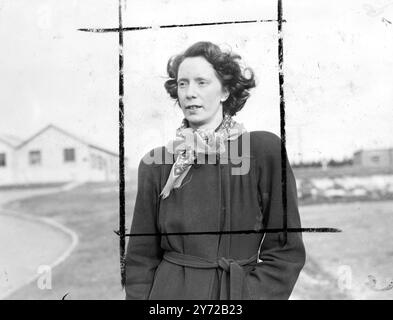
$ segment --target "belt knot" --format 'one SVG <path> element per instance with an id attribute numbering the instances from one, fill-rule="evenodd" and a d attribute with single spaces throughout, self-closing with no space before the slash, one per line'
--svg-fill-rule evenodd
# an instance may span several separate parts
<path id="1" fill-rule="evenodd" d="M 230 266 L 231 264 L 237 262 L 234 259 L 222 257 L 217 261 L 219 267 L 226 271 L 228 271 L 230 270 Z"/>

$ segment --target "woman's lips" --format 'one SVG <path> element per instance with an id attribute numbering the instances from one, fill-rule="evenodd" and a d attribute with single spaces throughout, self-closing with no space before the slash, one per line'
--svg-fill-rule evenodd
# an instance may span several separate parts
<path id="1" fill-rule="evenodd" d="M 203 107 L 196 105 L 189 105 L 191 106 L 187 106 L 186 109 L 189 110 L 195 110 Z"/>

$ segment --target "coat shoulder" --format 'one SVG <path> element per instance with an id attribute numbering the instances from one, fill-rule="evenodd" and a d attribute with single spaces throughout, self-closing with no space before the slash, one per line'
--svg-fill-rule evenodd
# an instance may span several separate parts
<path id="1" fill-rule="evenodd" d="M 281 138 L 275 134 L 271 132 L 267 131 L 250 131 L 250 140 L 251 148 L 252 152 L 257 159 L 268 158 L 278 159 L 281 155 Z"/>
<path id="2" fill-rule="evenodd" d="M 174 155 L 168 152 L 168 151 L 165 146 L 161 146 L 152 149 L 146 153 L 144 155 L 139 162 L 151 167 L 155 167 L 168 164 L 172 165 L 174 161 Z"/>
<path id="3" fill-rule="evenodd" d="M 138 170 L 142 175 L 147 176 L 160 176 L 161 167 L 166 164 L 170 164 L 173 163 L 173 157 L 169 154 L 164 146 L 160 146 L 162 147 L 157 147 L 152 149 L 144 154 L 140 160 Z"/>

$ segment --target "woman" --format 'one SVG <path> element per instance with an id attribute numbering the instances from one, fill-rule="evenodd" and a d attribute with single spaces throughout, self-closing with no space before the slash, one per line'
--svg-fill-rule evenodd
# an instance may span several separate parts
<path id="1" fill-rule="evenodd" d="M 126 299 L 288 299 L 305 261 L 305 253 L 301 233 L 288 233 L 285 245 L 282 233 L 220 233 L 216 231 L 234 231 L 279 228 L 283 227 L 283 211 L 281 191 L 281 140 L 275 135 L 265 131 L 248 132 L 232 118 L 244 105 L 249 95 L 249 89 L 255 87 L 254 75 L 250 69 L 242 69 L 239 64 L 240 56 L 222 51 L 218 46 L 209 42 L 197 42 L 180 55 L 169 60 L 167 70 L 170 78 L 165 84 L 166 90 L 178 103 L 184 115 L 182 125 L 177 131 L 176 139 L 164 147 L 156 148 L 144 156 L 139 165 L 138 178 L 138 188 L 130 234 L 147 233 L 154 235 L 129 237 L 126 259 Z M 289 228 L 300 228 L 295 179 L 287 159 L 287 224 Z M 160 163 L 159 159 L 165 159 L 164 163 Z M 182 233 L 172 235 L 165 233 Z"/>

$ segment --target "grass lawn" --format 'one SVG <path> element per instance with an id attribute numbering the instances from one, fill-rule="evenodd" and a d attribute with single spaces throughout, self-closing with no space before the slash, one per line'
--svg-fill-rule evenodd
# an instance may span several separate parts
<path id="1" fill-rule="evenodd" d="M 393 221 L 393 201 L 361 202 L 322 205 L 313 205 L 300 208 L 303 227 L 335 227 L 341 229 L 342 233 L 320 233 L 316 234 L 305 233 L 303 237 L 308 255 L 306 269 L 317 261 L 320 269 L 330 274 L 330 281 L 322 281 L 314 286 L 315 292 L 310 295 L 314 297 L 333 285 L 337 288 L 333 293 L 333 297 L 336 298 L 343 294 L 355 299 L 393 299 L 393 290 L 379 291 L 372 290 L 367 284 L 369 274 L 377 279 L 376 289 L 386 288 L 393 279 L 393 235 L 392 231 Z M 301 288 L 310 281 L 298 282 L 299 294 L 311 296 Z M 343 290 L 339 290 L 338 283 L 344 280 L 347 273 L 346 282 L 348 286 L 342 286 Z M 313 279 L 318 279 L 316 274 Z"/>

